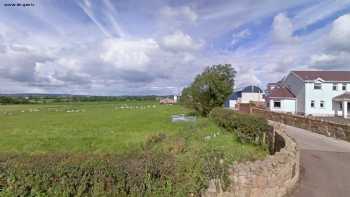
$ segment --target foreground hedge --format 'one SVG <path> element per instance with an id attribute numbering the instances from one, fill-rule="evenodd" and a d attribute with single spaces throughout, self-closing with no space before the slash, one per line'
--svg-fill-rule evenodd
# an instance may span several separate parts
<path id="1" fill-rule="evenodd" d="M 166 152 L 142 151 L 144 152 L 136 152 L 123 155 L 107 155 L 103 156 L 93 155 L 63 155 L 51 154 L 31 156 L 27 155 L 3 156 L 0 159 L 0 196 L 100 196 L 200 196 L 201 192 L 206 189 L 210 179 L 220 179 L 227 178 L 225 169 L 220 162 L 222 155 L 216 152 L 177 158 L 174 154 Z"/>
<path id="2" fill-rule="evenodd" d="M 267 146 L 267 132 L 272 128 L 268 124 L 267 120 L 261 117 L 245 114 L 238 113 L 234 111 L 229 109 L 219 108 L 214 108 L 210 113 L 209 117 L 220 126 L 231 132 L 235 132 L 239 138 L 241 142 L 246 143 L 251 143 L 253 144 Z"/>

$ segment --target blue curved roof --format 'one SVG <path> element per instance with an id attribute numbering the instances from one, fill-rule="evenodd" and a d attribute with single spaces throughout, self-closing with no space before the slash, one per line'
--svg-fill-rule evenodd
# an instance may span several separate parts
<path id="1" fill-rule="evenodd" d="M 252 86 L 248 86 L 243 89 L 242 92 L 246 92 L 257 93 L 263 93 L 263 92 L 259 87 L 251 85 Z"/>
<path id="2" fill-rule="evenodd" d="M 228 98 L 228 100 L 236 100 L 241 97 L 242 93 L 242 91 L 235 91 L 237 92 L 233 92 Z"/>

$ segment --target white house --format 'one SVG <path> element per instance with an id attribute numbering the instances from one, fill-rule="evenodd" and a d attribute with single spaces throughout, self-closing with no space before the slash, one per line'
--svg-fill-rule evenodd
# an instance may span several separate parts
<path id="1" fill-rule="evenodd" d="M 294 94 L 287 88 L 276 85 L 275 87 L 269 89 L 269 86 L 268 88 L 267 95 L 266 99 L 267 105 L 271 111 L 284 112 L 295 113 L 296 111 L 296 98 Z"/>
<path id="2" fill-rule="evenodd" d="M 248 86 L 243 89 L 239 91 L 233 92 L 226 101 L 225 103 L 225 107 L 235 109 L 236 105 L 237 104 L 241 103 L 260 102 L 265 102 L 263 95 L 263 92 L 259 87 L 255 86 Z"/>
<path id="3" fill-rule="evenodd" d="M 267 104 L 271 111 L 287 112 L 317 116 L 342 116 L 347 119 L 350 109 L 350 71 L 291 71 L 285 78 L 274 86 L 268 85 Z"/>

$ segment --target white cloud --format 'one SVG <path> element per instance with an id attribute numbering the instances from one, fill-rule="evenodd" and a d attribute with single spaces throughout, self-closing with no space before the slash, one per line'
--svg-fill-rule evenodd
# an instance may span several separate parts
<path id="1" fill-rule="evenodd" d="M 345 51 L 340 51 L 342 52 L 328 53 L 324 53 L 312 55 L 310 59 L 311 66 L 314 68 L 323 69 L 332 69 L 330 70 L 339 69 L 349 69 L 350 61 L 350 53 Z"/>
<path id="2" fill-rule="evenodd" d="M 127 40 L 123 39 L 106 39 L 102 45 L 103 51 L 100 56 L 103 61 L 107 63 L 112 64 L 116 69 L 120 69 L 140 71 L 144 71 L 147 69 L 147 65 L 151 62 L 151 56 L 159 50 L 159 45 L 152 39 Z"/>
<path id="3" fill-rule="evenodd" d="M 332 62 L 336 60 L 336 56 L 328 54 L 316 54 L 311 56 L 311 61 L 310 59 L 311 64 L 316 65 L 321 63 L 322 64 L 326 62 Z"/>
<path id="4" fill-rule="evenodd" d="M 329 40 L 331 47 L 333 47 L 340 50 L 350 50 L 350 14 L 346 14 L 348 15 L 344 15 L 336 19 L 333 23 L 332 28 L 329 35 Z"/>
<path id="5" fill-rule="evenodd" d="M 286 14 L 282 13 L 279 14 L 274 17 L 274 18 L 272 26 L 273 37 L 277 42 L 286 43 L 290 43 L 296 41 L 296 40 L 293 36 L 293 32 L 294 30 L 293 25 L 291 21 Z"/>
<path id="6" fill-rule="evenodd" d="M 198 17 L 196 13 L 191 7 L 187 6 L 177 7 L 172 7 L 166 6 L 162 8 L 160 12 L 161 17 L 170 18 L 180 20 L 184 20 L 192 22 L 194 22 L 196 21 Z"/>
<path id="7" fill-rule="evenodd" d="M 262 82 L 258 79 L 257 74 L 254 70 L 255 69 L 250 69 L 248 70 L 243 72 L 239 72 L 237 78 L 237 83 L 236 87 L 243 87 L 249 85 L 260 85 L 261 83 Z"/>
<path id="8" fill-rule="evenodd" d="M 175 33 L 168 35 L 164 36 L 161 40 L 161 45 L 167 49 L 175 51 L 184 51 L 195 50 L 199 49 L 202 45 L 202 43 L 197 43 L 192 39 L 190 35 L 184 34 L 184 33 L 180 31 L 176 31 Z"/>
<path id="9" fill-rule="evenodd" d="M 327 31 L 321 40 L 320 39 L 321 46 L 319 50 L 314 52 L 314 54 L 310 58 L 309 62 L 311 67 L 321 69 L 350 69 L 350 39 L 349 41 L 350 35 L 350 14 L 346 14 L 338 18 L 331 24 L 328 33 Z"/>
<path id="10" fill-rule="evenodd" d="M 238 41 L 239 43 L 239 40 L 244 39 L 250 36 L 251 34 L 251 33 L 248 29 L 244 29 L 244 30 L 237 32 L 239 33 L 234 33 L 232 34 L 232 38 L 231 45 L 235 45 Z"/>

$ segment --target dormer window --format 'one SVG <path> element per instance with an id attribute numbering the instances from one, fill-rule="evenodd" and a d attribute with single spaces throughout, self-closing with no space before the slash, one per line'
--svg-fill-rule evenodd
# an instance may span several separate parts
<path id="1" fill-rule="evenodd" d="M 314 83 L 314 88 L 315 90 L 319 90 L 322 89 L 322 84 L 320 83 Z"/>

